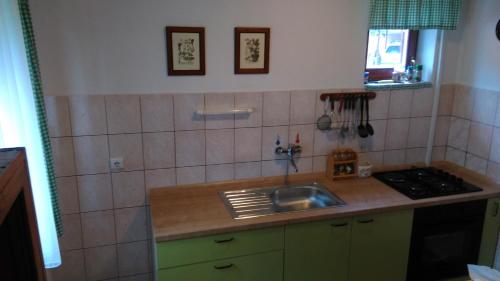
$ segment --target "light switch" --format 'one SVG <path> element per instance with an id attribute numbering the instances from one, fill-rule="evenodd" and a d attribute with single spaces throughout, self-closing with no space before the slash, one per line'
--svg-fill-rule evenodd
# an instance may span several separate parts
<path id="1" fill-rule="evenodd" d="M 117 171 L 118 170 L 122 170 L 124 168 L 123 161 L 123 157 L 118 157 L 114 158 L 110 158 L 110 166 L 111 170 Z"/>

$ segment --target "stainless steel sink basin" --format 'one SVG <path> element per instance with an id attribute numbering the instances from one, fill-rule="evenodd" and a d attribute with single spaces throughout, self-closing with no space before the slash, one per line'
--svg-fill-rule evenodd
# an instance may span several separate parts
<path id="1" fill-rule="evenodd" d="M 226 207 L 230 212 L 234 219 L 239 219 L 250 218 L 280 213 L 341 206 L 345 205 L 345 202 L 330 192 L 324 187 L 316 182 L 309 184 L 297 185 L 278 187 L 249 189 L 221 192 L 219 193 Z"/>

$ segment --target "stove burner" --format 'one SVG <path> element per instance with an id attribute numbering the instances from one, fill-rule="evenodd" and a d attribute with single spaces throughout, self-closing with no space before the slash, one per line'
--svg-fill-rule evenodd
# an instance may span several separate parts
<path id="1" fill-rule="evenodd" d="M 398 171 L 375 173 L 374 177 L 409 197 L 412 199 L 419 199 L 450 195 L 472 192 L 481 191 L 481 189 L 471 184 L 466 182 L 462 179 L 443 171 L 432 168 L 420 168 L 416 169 L 413 169 Z"/>

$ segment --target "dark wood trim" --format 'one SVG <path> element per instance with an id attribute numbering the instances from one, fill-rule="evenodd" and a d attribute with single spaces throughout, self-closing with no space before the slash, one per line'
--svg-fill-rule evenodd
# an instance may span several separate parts
<path id="1" fill-rule="evenodd" d="M 235 44 L 235 74 L 265 74 L 269 73 L 269 68 L 270 46 L 270 28 L 264 28 L 242 27 L 235 27 L 235 38 L 234 36 Z M 244 69 L 240 67 L 240 33 L 265 33 L 264 60 L 264 68 Z"/>
<path id="2" fill-rule="evenodd" d="M 169 76 L 190 75 L 205 75 L 205 31 L 204 27 L 187 27 L 171 26 L 167 26 L 166 29 L 167 63 L 168 67 L 167 66 Z M 172 37 L 172 33 L 199 33 L 200 59 L 200 69 L 196 70 L 175 70 L 173 66 L 173 54 Z"/>
<path id="3" fill-rule="evenodd" d="M 381 80 L 392 79 L 392 74 L 395 68 L 378 68 L 380 69 L 372 68 L 373 69 L 366 68 L 366 63 L 368 47 L 368 42 L 369 32 L 368 30 L 367 37 L 367 45 L 365 51 L 365 72 L 369 72 L 369 81 L 377 81 Z M 408 38 L 408 43 L 406 61 L 406 65 L 410 65 L 412 58 L 416 59 L 417 50 L 418 42 L 418 30 L 410 30 Z"/>

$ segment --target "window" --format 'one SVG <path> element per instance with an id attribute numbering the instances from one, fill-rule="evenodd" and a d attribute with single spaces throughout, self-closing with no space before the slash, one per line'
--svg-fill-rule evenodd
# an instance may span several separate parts
<path id="1" fill-rule="evenodd" d="M 370 29 L 368 33 L 368 41 L 365 71 L 369 72 L 369 80 L 372 81 L 387 79 L 391 79 L 393 70 L 404 70 L 406 65 L 410 64 L 412 58 L 416 58 L 416 51 L 418 31 L 394 29 L 385 30 L 379 29 Z"/>

